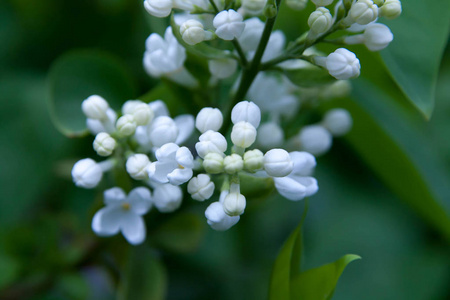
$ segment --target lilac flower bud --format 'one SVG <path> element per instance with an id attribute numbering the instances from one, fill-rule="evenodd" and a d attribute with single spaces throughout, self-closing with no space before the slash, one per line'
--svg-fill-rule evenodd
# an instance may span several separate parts
<path id="1" fill-rule="evenodd" d="M 223 121 L 223 117 L 221 112 L 220 110 L 216 108 L 206 107 L 201 110 L 198 114 L 195 121 L 195 127 L 202 133 L 204 133 L 209 130 L 216 131 L 218 131 L 222 125 Z"/>
<path id="2" fill-rule="evenodd" d="M 269 176 L 276 177 L 283 177 L 289 175 L 293 169 L 293 162 L 292 162 L 288 152 L 282 149 L 273 149 L 269 151 L 264 155 L 264 169 Z"/>
<path id="3" fill-rule="evenodd" d="M 187 186 L 187 190 L 189 194 L 191 194 L 192 199 L 200 201 L 203 201 L 210 198 L 213 195 L 215 186 L 208 175 L 204 174 L 200 174 L 196 177 L 193 177 L 189 182 Z"/>
<path id="4" fill-rule="evenodd" d="M 76 186 L 88 189 L 96 187 L 100 181 L 102 177 L 103 173 L 102 169 L 99 164 L 90 158 L 86 158 L 81 160 L 74 164 L 71 174 L 74 182 Z"/>
<path id="5" fill-rule="evenodd" d="M 216 29 L 215 33 L 219 37 L 224 40 L 232 40 L 240 36 L 243 31 L 245 26 L 242 15 L 241 15 L 232 9 L 227 10 L 229 11 L 222 11 L 216 15 L 213 21 L 213 24 Z"/>
<path id="6" fill-rule="evenodd" d="M 107 156 L 111 155 L 114 150 L 116 146 L 116 142 L 114 138 L 112 138 L 109 134 L 105 132 L 100 132 L 102 133 L 97 134 L 95 139 L 93 143 L 93 147 L 97 154 L 101 156 Z"/>
<path id="7" fill-rule="evenodd" d="M 107 115 L 107 111 L 109 107 L 109 105 L 107 101 L 101 97 L 97 95 L 93 95 L 85 99 L 82 103 L 82 109 L 83 113 L 88 117 L 86 118 L 97 120 L 105 120 L 108 118 Z"/>

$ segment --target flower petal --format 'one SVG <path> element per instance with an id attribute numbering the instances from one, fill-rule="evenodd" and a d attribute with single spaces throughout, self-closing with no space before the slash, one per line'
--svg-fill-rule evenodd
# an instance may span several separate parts
<path id="1" fill-rule="evenodd" d="M 302 199 L 307 196 L 306 195 L 307 191 L 306 187 L 299 183 L 295 180 L 289 176 L 285 177 L 277 178 L 273 178 L 275 183 L 275 186 L 278 192 L 284 197 L 290 200 L 297 201 Z"/>
<path id="2" fill-rule="evenodd" d="M 177 168 L 167 175 L 167 177 L 169 181 L 172 185 L 179 185 L 184 183 L 188 181 L 193 176 L 193 172 L 192 169 L 188 168 L 180 169 L 181 168 Z"/>
<path id="3" fill-rule="evenodd" d="M 176 168 L 176 163 L 172 162 L 161 162 L 157 161 L 150 164 L 147 170 L 149 175 L 149 178 L 157 182 L 162 183 L 167 183 L 169 180 L 167 176 L 171 172 Z"/>
<path id="4" fill-rule="evenodd" d="M 149 189 L 144 187 L 138 187 L 132 190 L 131 190 L 127 198 L 130 204 L 131 208 L 131 209 L 134 213 L 138 215 L 142 215 L 148 212 L 152 205 L 151 198 L 151 194 Z"/>
<path id="5" fill-rule="evenodd" d="M 122 233 L 129 243 L 133 245 L 141 244 L 145 240 L 146 234 L 146 229 L 145 224 L 142 217 L 131 212 L 123 215 L 120 226 Z"/>
<path id="6" fill-rule="evenodd" d="M 190 136 L 192 133 L 194 129 L 195 123 L 194 117 L 192 115 L 186 114 L 184 115 L 180 115 L 174 118 L 174 121 L 178 128 L 178 135 L 176 140 L 175 143 L 179 145 L 186 141 Z"/>
<path id="7" fill-rule="evenodd" d="M 104 203 L 107 205 L 117 204 L 120 203 L 126 199 L 126 195 L 124 191 L 120 188 L 118 187 L 114 187 L 104 191 Z"/>
<path id="8" fill-rule="evenodd" d="M 219 231 L 223 231 L 227 230 L 236 224 L 240 220 L 240 216 L 229 216 L 224 212 L 223 205 L 219 202 L 215 202 L 208 206 L 205 212 L 205 216 L 207 219 L 207 223 L 210 225 L 212 229 Z"/>
<path id="9" fill-rule="evenodd" d="M 92 222 L 92 228 L 95 233 L 100 236 L 110 236 L 118 233 L 119 229 L 120 222 L 122 215 L 120 211 L 117 206 L 108 206 L 99 210 L 94 216 Z"/>
<path id="10" fill-rule="evenodd" d="M 193 156 L 189 149 L 188 148 L 183 146 L 179 149 L 178 150 L 176 154 L 176 161 L 177 163 L 185 168 L 193 168 L 194 166 L 194 161 Z"/>
<path id="11" fill-rule="evenodd" d="M 158 161 L 162 161 L 173 160 L 175 159 L 176 153 L 179 148 L 179 147 L 177 144 L 173 143 L 169 143 L 162 145 L 155 153 L 155 155 Z"/>

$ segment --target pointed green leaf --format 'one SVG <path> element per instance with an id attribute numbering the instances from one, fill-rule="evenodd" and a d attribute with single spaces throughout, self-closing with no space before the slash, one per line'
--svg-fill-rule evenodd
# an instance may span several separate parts
<path id="1" fill-rule="evenodd" d="M 419 0 L 402 1 L 403 9 L 401 16 L 394 20 L 386 22 L 394 34 L 394 40 L 381 54 L 389 71 L 394 79 L 413 104 L 423 113 L 427 119 L 431 116 L 434 106 L 436 82 L 442 55 L 446 45 L 449 33 L 450 23 L 450 1 L 446 0 L 427 1 Z"/>
<path id="2" fill-rule="evenodd" d="M 332 263 L 321 266 L 317 268 L 311 269 L 301 273 L 291 281 L 291 296 L 290 300 L 328 300 L 332 297 L 339 278 L 347 265 L 351 262 L 362 257 L 357 255 L 349 254 Z"/>
<path id="3" fill-rule="evenodd" d="M 232 58 L 235 56 L 229 51 L 222 50 L 209 46 L 204 42 L 194 45 L 190 45 L 185 42 L 182 37 L 180 31 L 180 27 L 176 24 L 174 19 L 174 15 L 172 13 L 171 20 L 171 25 L 173 34 L 177 40 L 186 50 L 188 52 L 194 55 L 209 59 L 217 59 Z"/>
<path id="4" fill-rule="evenodd" d="M 126 100 L 131 99 L 135 96 L 135 91 L 132 78 L 121 61 L 107 53 L 96 51 L 86 51 L 76 51 L 68 53 L 59 58 L 51 67 L 48 77 L 48 105 L 52 120 L 60 132 L 70 137 L 80 136 L 87 133 L 86 124 L 86 118 L 83 114 L 81 108 L 82 101 L 91 95 L 98 94 L 107 100 L 113 109 L 118 110 Z"/>
<path id="5" fill-rule="evenodd" d="M 158 300 L 164 300 L 167 288 L 167 276 L 166 271 L 161 262 L 154 257 L 149 247 L 145 245 L 139 246 L 130 246 L 129 256 L 126 270 L 122 274 L 118 292 L 118 299 L 121 300 L 135 299 Z"/>

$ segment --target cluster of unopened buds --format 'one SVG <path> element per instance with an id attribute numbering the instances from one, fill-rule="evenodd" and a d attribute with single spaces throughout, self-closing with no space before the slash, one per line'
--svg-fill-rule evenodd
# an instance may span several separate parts
<path id="1" fill-rule="evenodd" d="M 119 186 L 104 190 L 104 207 L 95 214 L 91 225 L 95 233 L 102 236 L 114 235 L 120 231 L 131 244 L 143 243 L 146 235 L 146 228 L 143 217 L 153 206 L 162 213 L 173 212 L 179 208 L 184 197 L 182 185 L 187 184 L 186 188 L 192 199 L 199 201 L 215 199 L 205 210 L 206 221 L 213 229 L 221 231 L 229 229 L 238 222 L 245 210 L 248 198 L 241 191 L 241 184 L 249 177 L 265 179 L 265 183 L 270 182 L 282 196 L 295 202 L 318 192 L 317 180 L 311 176 L 316 164 L 315 156 L 322 155 L 330 149 L 333 138 L 346 134 L 352 128 L 352 118 L 345 109 L 329 109 L 320 122 L 303 126 L 296 134 L 287 136 L 284 131 L 298 113 L 300 106 L 331 98 L 347 96 L 350 88 L 347 80 L 360 75 L 360 64 L 355 54 L 344 48 L 339 48 L 327 56 L 312 47 L 319 42 L 339 44 L 364 44 L 370 51 L 378 51 L 386 47 L 394 38 L 387 25 L 376 23 L 378 17 L 393 19 L 401 13 L 400 0 L 310 0 L 317 6 L 307 20 L 310 30 L 285 47 L 286 39 L 281 31 L 266 32 L 267 25 L 259 19 L 264 16 L 268 20 L 275 18 L 280 2 L 271 0 L 222 1 L 218 0 L 144 0 L 144 7 L 154 17 L 168 17 L 174 9 L 185 12 L 173 15 L 171 26 L 166 29 L 164 37 L 154 33 L 148 37 L 143 62 L 145 70 L 152 77 L 164 77 L 189 89 L 199 87 L 199 81 L 184 65 L 189 51 L 202 54 L 199 44 L 208 43 L 206 52 L 215 49 L 214 55 L 206 55 L 210 74 L 209 87 L 214 87 L 223 79 L 232 79 L 231 94 L 240 95 L 231 111 L 231 132 L 229 138 L 223 135 L 229 128 L 221 128 L 230 117 L 217 108 L 207 107 L 200 109 L 197 116 L 183 115 L 171 118 L 165 103 L 159 100 L 148 103 L 138 100 L 129 100 L 123 104 L 119 119 L 117 114 L 101 96 L 93 95 L 82 101 L 82 109 L 87 118 L 87 127 L 94 136 L 93 147 L 98 155 L 109 158 L 99 163 L 89 158 L 80 160 L 73 166 L 72 176 L 77 187 L 96 188 L 107 171 L 124 168 L 136 187 L 127 194 Z M 332 80 L 325 83 L 304 85 L 292 82 L 283 71 L 301 70 L 307 71 L 319 69 Z M 294 10 L 304 10 L 309 0 L 289 0 L 285 3 Z M 334 39 L 325 39 L 338 30 L 346 33 Z M 192 142 L 195 127 L 199 132 L 198 141 Z M 211 40 L 218 40 L 218 48 L 212 47 Z M 228 50 L 227 43 L 234 46 L 234 51 Z M 327 7 L 334 3 L 333 14 Z M 264 38 L 266 44 L 261 48 Z"/>

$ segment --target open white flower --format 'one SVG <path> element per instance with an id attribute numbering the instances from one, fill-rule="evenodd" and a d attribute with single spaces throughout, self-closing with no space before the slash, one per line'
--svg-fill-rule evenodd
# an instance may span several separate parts
<path id="1" fill-rule="evenodd" d="M 157 161 L 150 164 L 148 168 L 149 178 L 159 183 L 170 183 L 174 185 L 179 185 L 188 181 L 192 177 L 193 173 L 192 169 L 194 166 L 193 156 L 187 147 L 180 147 L 174 143 L 167 143 L 157 150 L 155 154 Z"/>
<path id="2" fill-rule="evenodd" d="M 213 229 L 219 231 L 224 231 L 229 229 L 236 224 L 240 220 L 240 216 L 230 216 L 225 213 L 223 206 L 223 201 L 229 192 L 227 191 L 223 191 L 220 196 L 219 202 L 214 202 L 209 205 L 205 212 L 205 217 L 207 218 L 207 222 L 211 227 Z"/>
<path id="3" fill-rule="evenodd" d="M 275 187 L 282 196 L 290 200 L 297 201 L 314 194 L 318 191 L 317 180 L 310 176 L 316 164 L 314 156 L 306 152 L 300 152 L 296 151 L 289 154 L 293 163 L 293 169 L 289 176 L 274 178 Z"/>
<path id="4" fill-rule="evenodd" d="M 92 228 L 95 233 L 100 236 L 111 236 L 117 234 L 120 230 L 130 244 L 136 245 L 141 243 L 145 240 L 146 234 L 146 227 L 142 215 L 146 214 L 152 206 L 150 190 L 144 187 L 139 187 L 132 190 L 127 197 L 123 190 L 117 187 L 104 191 L 104 202 L 106 206 L 98 211 L 94 216 L 92 222 Z"/>

